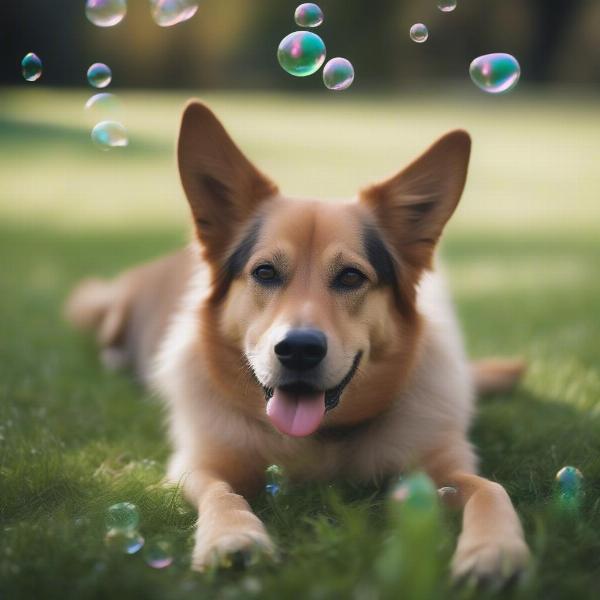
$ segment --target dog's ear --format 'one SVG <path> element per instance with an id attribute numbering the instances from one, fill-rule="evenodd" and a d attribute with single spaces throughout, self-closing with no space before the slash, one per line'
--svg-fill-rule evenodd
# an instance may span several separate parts
<path id="1" fill-rule="evenodd" d="M 233 141 L 213 112 L 200 102 L 192 101 L 187 106 L 183 114 L 178 145 L 178 161 L 181 180 L 194 217 L 198 237 L 204 248 L 205 256 L 209 261 L 216 262 L 223 258 L 237 232 L 250 218 L 264 200 L 277 193 L 277 187 L 248 160 Z"/>
<path id="2" fill-rule="evenodd" d="M 444 135 L 422 155 L 406 168 L 391 179 L 364 190 L 360 197 L 361 203 L 372 211 L 381 230 L 402 261 L 411 265 L 417 272 L 431 267 L 434 249 L 445 225 L 453 213 L 461 197 L 466 180 L 471 146 L 470 136 L 464 131 L 457 130 Z"/>

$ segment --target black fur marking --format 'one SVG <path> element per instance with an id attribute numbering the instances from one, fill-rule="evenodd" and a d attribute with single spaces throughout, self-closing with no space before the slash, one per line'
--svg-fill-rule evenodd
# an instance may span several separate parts
<path id="1" fill-rule="evenodd" d="M 390 285 L 396 287 L 397 283 L 396 272 L 394 264 L 394 260 L 381 236 L 375 227 L 371 225 L 365 225 L 363 236 L 363 241 L 368 260 L 376 272 L 378 279 L 379 285 Z"/>
<path id="2" fill-rule="evenodd" d="M 230 282 L 242 272 L 252 253 L 257 243 L 262 225 L 262 220 L 257 217 L 249 227 L 245 235 L 226 260 L 224 268 Z"/>

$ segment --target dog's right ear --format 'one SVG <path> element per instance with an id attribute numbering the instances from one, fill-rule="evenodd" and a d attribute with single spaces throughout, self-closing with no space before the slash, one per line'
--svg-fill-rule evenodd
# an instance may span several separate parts
<path id="1" fill-rule="evenodd" d="M 218 262 L 222 260 L 240 228 L 248 221 L 263 201 L 277 193 L 277 187 L 248 160 L 235 144 L 212 111 L 198 101 L 192 101 L 187 106 L 183 114 L 178 145 L 178 161 L 181 180 L 194 217 L 198 237 L 203 246 L 206 259 L 212 262 Z"/>

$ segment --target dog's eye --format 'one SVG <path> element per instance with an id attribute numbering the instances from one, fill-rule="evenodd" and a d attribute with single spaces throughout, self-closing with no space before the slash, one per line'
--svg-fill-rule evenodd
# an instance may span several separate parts
<path id="1" fill-rule="evenodd" d="M 276 270 L 272 265 L 265 264 L 257 267 L 252 273 L 254 279 L 260 283 L 271 284 L 279 282 L 280 278 Z"/>
<path id="2" fill-rule="evenodd" d="M 347 268 L 340 272 L 334 280 L 333 285 L 335 288 L 347 290 L 360 288 L 366 280 L 366 276 L 358 270 L 353 268 Z"/>

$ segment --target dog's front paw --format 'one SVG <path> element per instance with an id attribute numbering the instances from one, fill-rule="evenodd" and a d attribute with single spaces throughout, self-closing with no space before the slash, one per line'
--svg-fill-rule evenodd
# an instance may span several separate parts
<path id="1" fill-rule="evenodd" d="M 261 522 L 255 516 L 251 521 L 242 527 L 239 522 L 233 526 L 229 525 L 221 526 L 213 524 L 207 528 L 200 523 L 196 533 L 196 539 L 192 557 L 192 569 L 202 571 L 209 567 L 222 565 L 228 566 L 239 561 L 246 565 L 256 553 L 274 555 L 274 546 Z"/>
<path id="2" fill-rule="evenodd" d="M 452 575 L 455 580 L 473 580 L 478 583 L 485 583 L 493 585 L 501 585 L 517 578 L 525 571 L 530 559 L 530 552 L 524 540 L 519 537 L 488 540 L 460 540 L 452 562 Z"/>

